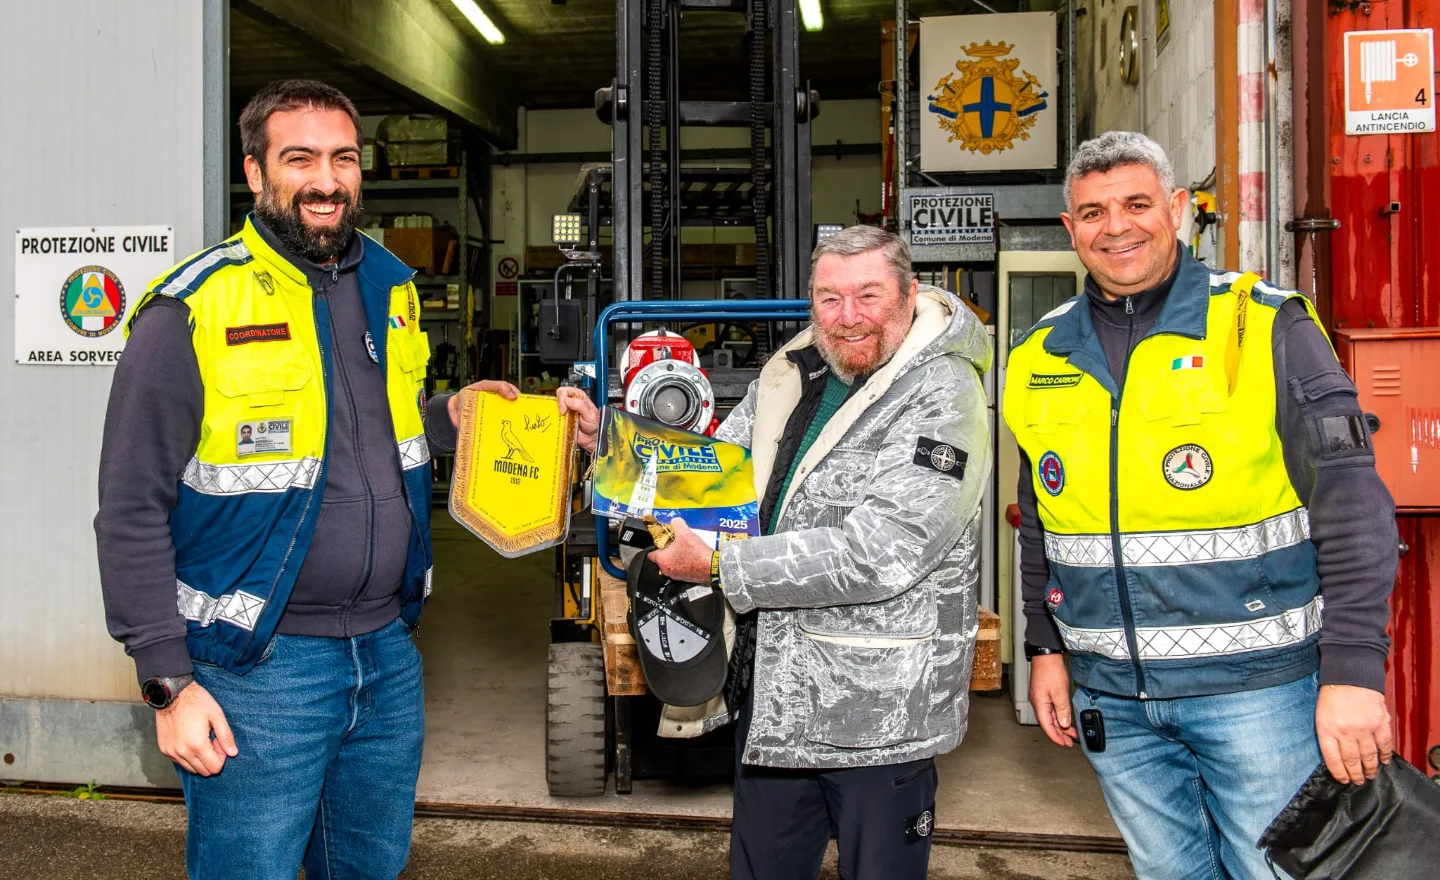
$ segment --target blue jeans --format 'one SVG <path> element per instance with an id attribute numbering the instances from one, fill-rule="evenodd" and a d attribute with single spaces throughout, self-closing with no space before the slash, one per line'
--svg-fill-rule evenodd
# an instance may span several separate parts
<path id="1" fill-rule="evenodd" d="M 196 663 L 195 677 L 218 701 L 233 732 L 239 754 L 227 760 L 221 773 L 207 778 L 180 771 L 188 811 L 187 864 L 190 880 L 295 877 L 303 860 L 308 878 L 395 878 L 407 863 L 424 731 L 421 659 L 405 622 L 398 619 L 379 631 L 348 639 L 275 635 L 259 664 L 243 677 L 213 665 Z"/>
<path id="2" fill-rule="evenodd" d="M 1254 880 L 1273 877 L 1257 842 L 1266 827 L 1291 799 L 1320 761 L 1314 719 L 1318 691 L 1315 673 L 1293 682 L 1263 689 L 1212 696 L 1143 701 L 1080 688 L 1073 699 L 1078 728 L 1079 711 L 1092 708 L 1102 711 L 1107 747 L 1100 753 L 1084 750 L 1098 776 L 1107 805 L 1126 842 L 1135 871 L 1141 880 L 1204 878 Z"/>

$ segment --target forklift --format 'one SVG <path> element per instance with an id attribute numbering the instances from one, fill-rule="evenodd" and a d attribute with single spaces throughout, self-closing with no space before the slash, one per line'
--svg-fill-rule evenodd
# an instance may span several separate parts
<path id="1" fill-rule="evenodd" d="M 810 219 L 810 122 L 819 111 L 818 95 L 799 79 L 797 0 L 617 0 L 616 77 L 594 95 L 596 114 L 613 129 L 613 161 L 584 167 L 567 214 L 555 216 L 554 237 L 564 255 L 551 296 L 538 310 L 540 362 L 569 366 L 571 381 L 591 392 L 598 406 L 621 406 L 667 424 L 704 433 L 740 401 L 765 360 L 808 322 L 808 258 L 815 241 Z M 612 772 L 616 794 L 630 793 L 635 776 L 727 780 L 733 765 L 733 729 L 729 726 L 689 741 L 656 736 L 661 705 L 646 688 L 626 621 L 628 599 L 611 523 L 588 514 L 589 484 L 581 480 L 574 486 L 572 532 L 556 552 L 556 597 L 548 664 L 546 778 L 552 797 L 602 796 Z M 743 16 L 750 89 L 741 101 L 683 101 L 679 32 L 686 14 Z M 724 299 L 686 299 L 681 230 L 696 226 L 754 228 L 754 246 L 736 245 L 740 277 L 726 280 Z M 680 129 L 694 125 L 749 127 L 748 165 L 695 164 L 682 161 Z M 613 257 L 602 253 L 601 230 L 610 228 Z"/>

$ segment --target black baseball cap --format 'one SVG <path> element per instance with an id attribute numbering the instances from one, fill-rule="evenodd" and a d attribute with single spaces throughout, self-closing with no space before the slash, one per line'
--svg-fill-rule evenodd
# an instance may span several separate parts
<path id="1" fill-rule="evenodd" d="M 697 706 L 707 702 L 722 691 L 729 666 L 724 638 L 725 599 L 719 591 L 708 585 L 695 585 L 675 581 L 665 576 L 649 558 L 652 550 L 643 550 L 632 559 L 627 569 L 627 590 L 630 598 L 629 629 L 636 643 L 641 667 L 651 691 L 664 703 L 676 706 Z"/>

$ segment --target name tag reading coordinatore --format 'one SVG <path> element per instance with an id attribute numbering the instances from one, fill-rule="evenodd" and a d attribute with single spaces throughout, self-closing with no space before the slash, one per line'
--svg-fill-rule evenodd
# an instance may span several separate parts
<path id="1" fill-rule="evenodd" d="M 554 396 L 521 395 L 513 402 L 495 393 L 463 390 L 461 394 L 461 421 L 449 507 L 454 518 L 504 556 L 513 558 L 562 542 L 568 531 L 575 431 L 573 412 L 561 416 Z"/>

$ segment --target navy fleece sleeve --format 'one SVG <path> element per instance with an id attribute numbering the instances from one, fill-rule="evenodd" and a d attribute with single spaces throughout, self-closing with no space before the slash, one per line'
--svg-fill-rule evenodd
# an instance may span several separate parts
<path id="1" fill-rule="evenodd" d="M 1320 641 L 1320 683 L 1355 685 L 1383 692 L 1389 640 L 1386 631 L 1389 614 L 1388 601 L 1398 566 L 1398 538 L 1393 499 L 1375 469 L 1373 449 L 1352 380 L 1341 368 L 1328 341 L 1300 302 L 1291 300 L 1282 307 L 1273 332 L 1278 406 L 1277 425 L 1290 478 L 1309 513 L 1311 539 L 1317 550 L 1317 567 L 1325 604 Z"/>
<path id="2" fill-rule="evenodd" d="M 175 557 L 169 521 L 177 499 L 179 479 L 198 446 L 204 403 L 203 387 L 191 337 L 189 309 L 180 301 L 158 296 L 135 319 L 124 354 L 116 366 L 105 420 L 99 476 L 99 510 L 95 522 L 102 590 L 109 631 L 135 660 L 139 681 L 155 676 L 178 676 L 193 669 L 185 644 L 186 622 L 177 610 Z"/>
<path id="3" fill-rule="evenodd" d="M 427 444 L 432 453 L 449 453 L 454 451 L 458 443 L 458 430 L 451 421 L 448 409 L 449 401 L 454 393 L 450 392 L 436 395 L 428 400 L 424 417 L 424 421 Z"/>

